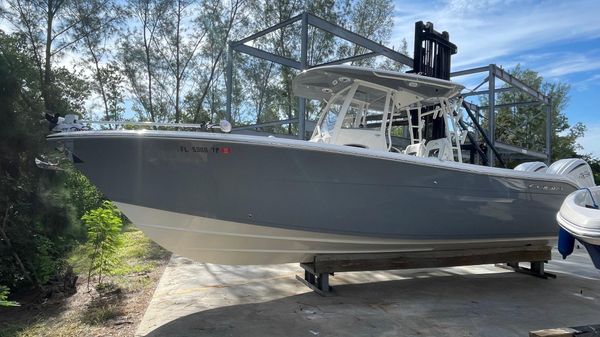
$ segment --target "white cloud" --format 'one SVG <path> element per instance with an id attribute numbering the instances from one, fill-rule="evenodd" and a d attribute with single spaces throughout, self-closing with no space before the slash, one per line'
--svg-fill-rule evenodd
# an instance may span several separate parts
<path id="1" fill-rule="evenodd" d="M 461 12 L 467 14 L 476 13 L 496 8 L 499 6 L 506 5 L 519 2 L 516 0 L 480 0 L 476 1 L 468 0 L 447 0 L 446 2 L 447 6 L 451 11 L 456 12 Z"/>
<path id="2" fill-rule="evenodd" d="M 537 69 L 544 77 L 552 78 L 582 72 L 587 72 L 600 69 L 600 53 L 596 52 L 590 53 L 578 53 L 566 52 L 553 54 L 551 58 L 550 57 L 546 60 L 542 60 L 543 65 Z"/>
<path id="3" fill-rule="evenodd" d="M 577 0 L 565 2 L 502 1 L 498 0 L 476 1 L 452 0 L 435 4 L 400 0 L 396 4 L 395 28 L 393 44 L 398 45 L 402 38 L 406 37 L 410 46 L 414 33 L 414 21 L 433 21 L 437 30 L 446 30 L 450 32 L 451 40 L 458 45 L 459 51 L 453 62 L 454 68 L 459 69 L 490 63 L 500 63 L 505 56 L 517 56 L 521 53 L 558 42 L 576 41 L 600 37 L 600 20 L 597 20 L 597 14 L 600 10 L 600 2 L 588 0 Z"/>
<path id="4" fill-rule="evenodd" d="M 582 153 L 591 153 L 595 157 L 600 158 L 600 123 L 595 124 L 587 124 L 587 130 L 584 137 L 578 139 L 578 143 L 583 147 Z"/>
<path id="5" fill-rule="evenodd" d="M 596 84 L 600 83 L 600 73 L 596 73 L 598 74 L 592 74 L 594 75 L 588 77 L 583 80 L 573 83 L 572 87 L 577 90 L 580 91 L 584 91 L 588 89 L 595 84 Z"/>

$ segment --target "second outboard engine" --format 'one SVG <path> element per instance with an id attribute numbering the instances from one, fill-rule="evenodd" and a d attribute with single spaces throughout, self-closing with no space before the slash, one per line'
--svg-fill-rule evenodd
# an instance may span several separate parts
<path id="1" fill-rule="evenodd" d="M 579 188 L 590 187 L 596 186 L 595 184 L 592 171 L 588 163 L 581 159 L 577 158 L 571 158 L 567 159 L 562 159 L 552 163 L 550 167 L 548 167 L 547 172 L 549 174 L 555 174 L 560 175 L 567 176 L 571 178 L 577 182 Z"/>
<path id="2" fill-rule="evenodd" d="M 538 172 L 542 173 L 547 171 L 548 167 L 545 163 L 537 161 L 535 162 L 528 162 L 522 163 L 515 167 L 514 170 L 520 171 L 533 172 Z"/>

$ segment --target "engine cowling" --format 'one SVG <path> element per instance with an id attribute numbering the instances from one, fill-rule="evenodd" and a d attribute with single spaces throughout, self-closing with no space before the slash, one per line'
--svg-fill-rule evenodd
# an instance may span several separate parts
<path id="1" fill-rule="evenodd" d="M 527 162 L 520 164 L 513 169 L 519 171 L 534 172 L 538 172 L 543 173 L 544 171 L 545 173 L 548 168 L 546 164 L 542 162 L 537 161 L 535 162 Z"/>
<path id="2" fill-rule="evenodd" d="M 550 165 L 547 170 L 547 174 L 554 174 L 567 176 L 575 180 L 580 188 L 589 187 L 595 186 L 593 175 L 591 168 L 584 160 L 577 158 L 571 158 L 567 159 L 562 159 L 555 162 Z"/>

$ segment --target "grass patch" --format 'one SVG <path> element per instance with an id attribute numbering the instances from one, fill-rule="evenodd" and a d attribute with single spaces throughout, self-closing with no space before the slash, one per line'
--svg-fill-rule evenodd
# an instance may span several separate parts
<path id="1" fill-rule="evenodd" d="M 129 225 L 124 227 L 120 235 L 120 239 L 122 243 L 116 254 L 117 263 L 108 271 L 109 281 L 114 283 L 126 292 L 131 292 L 140 290 L 144 288 L 152 281 L 143 276 L 154 270 L 167 259 L 170 253 L 151 240 L 135 227 Z M 85 278 L 90 264 L 88 246 L 84 245 L 80 245 L 74 249 L 68 259 L 69 263 L 73 266 L 75 272 Z M 92 279 L 92 284 L 96 281 Z"/>
<path id="2" fill-rule="evenodd" d="M 122 311 L 120 306 L 116 304 L 104 304 L 102 305 L 98 305 L 90 306 L 83 314 L 81 319 L 83 323 L 91 325 L 100 325 L 110 320 L 122 315 Z"/>
<path id="3" fill-rule="evenodd" d="M 19 336 L 18 334 L 25 329 L 25 327 L 18 325 L 11 324 L 9 325 L 3 326 L 0 330 L 0 337 L 10 337 Z"/>
<path id="4" fill-rule="evenodd" d="M 122 234 L 123 245 L 117 253 L 117 257 L 121 262 L 111 269 L 110 275 L 115 277 L 115 281 L 121 286 L 127 290 L 132 291 L 138 289 L 147 285 L 145 278 L 135 279 L 133 280 L 126 276 L 134 274 L 147 274 L 156 268 L 170 253 L 152 241 L 140 231 L 133 227 L 129 226 Z"/>
<path id="5" fill-rule="evenodd" d="M 120 288 L 116 288 L 117 286 L 113 284 L 108 284 L 110 288 L 105 290 L 108 294 L 100 294 L 100 296 L 93 299 L 87 306 L 81 316 L 81 321 L 86 324 L 93 325 L 101 325 L 110 320 L 123 315 L 123 309 L 121 292 Z"/>
<path id="6" fill-rule="evenodd" d="M 0 329 L 0 337 L 28 337 L 51 336 L 61 337 L 80 336 L 84 336 L 89 335 L 89 326 L 78 320 L 73 318 L 63 320 L 60 322 L 56 322 L 40 319 L 31 324 L 13 324 Z"/>
<path id="7" fill-rule="evenodd" d="M 122 247 L 119 252 L 120 256 L 125 259 L 161 260 L 167 257 L 170 253 L 151 240 L 135 227 L 131 226 L 126 226 L 122 234 L 124 242 Z"/>
<path id="8" fill-rule="evenodd" d="M 147 273 L 155 269 L 170 253 L 148 238 L 139 230 L 132 226 L 126 226 L 120 236 L 123 243 L 117 253 L 117 258 L 119 262 L 109 272 L 110 275 L 119 277 L 134 274 L 140 274 Z M 88 247 L 84 245 L 80 245 L 74 249 L 68 259 L 69 263 L 73 266 L 75 272 L 84 276 L 89 267 L 90 263 L 88 256 Z"/>
<path id="9" fill-rule="evenodd" d="M 75 273 L 79 275 L 82 275 L 86 273 L 90 263 L 88 256 L 88 247 L 82 244 L 80 244 L 73 249 L 69 255 L 67 259 L 68 263 L 72 266 Z"/>

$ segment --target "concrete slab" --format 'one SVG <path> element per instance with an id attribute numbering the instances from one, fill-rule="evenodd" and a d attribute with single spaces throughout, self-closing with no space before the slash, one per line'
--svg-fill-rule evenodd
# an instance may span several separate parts
<path id="1" fill-rule="evenodd" d="M 302 269 L 296 264 L 265 266 L 226 266 L 197 263 L 174 255 L 165 271 L 137 332 L 138 336 L 399 336 L 527 336 L 528 331 L 557 327 L 577 326 L 600 323 L 600 272 L 595 270 L 585 250 L 579 249 L 565 262 L 554 252 L 554 259 L 546 269 L 557 274 L 559 278 L 546 280 L 511 272 L 489 265 L 432 269 L 341 273 L 331 278 L 337 297 L 321 297 L 294 279 L 296 274 L 302 274 Z"/>

